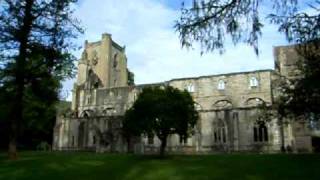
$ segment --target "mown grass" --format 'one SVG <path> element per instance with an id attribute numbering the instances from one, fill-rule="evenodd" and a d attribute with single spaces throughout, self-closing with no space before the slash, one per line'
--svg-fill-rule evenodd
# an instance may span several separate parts
<path id="1" fill-rule="evenodd" d="M 0 179 L 7 180 L 14 179 L 51 180 L 63 180 L 102 179 L 106 180 L 115 179 L 134 179 L 132 180 L 155 179 L 191 180 L 198 179 L 224 179 L 228 180 L 232 179 L 265 180 L 288 179 L 292 180 L 297 179 L 301 180 L 312 179 L 320 179 L 320 154 L 291 155 L 283 155 L 279 154 L 269 155 L 238 154 L 226 155 L 173 156 L 162 159 L 152 156 L 123 155 L 67 152 L 42 153 L 38 152 L 22 152 L 18 161 L 9 161 L 4 153 L 0 154 Z"/>

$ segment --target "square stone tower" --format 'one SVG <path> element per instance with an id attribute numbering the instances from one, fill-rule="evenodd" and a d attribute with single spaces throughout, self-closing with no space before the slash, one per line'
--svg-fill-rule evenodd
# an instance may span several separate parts
<path id="1" fill-rule="evenodd" d="M 125 53 L 125 48 L 119 45 L 113 41 L 110 34 L 104 33 L 100 41 L 95 42 L 91 42 L 85 41 L 84 49 L 80 61 L 79 59 L 78 67 L 77 82 L 75 83 L 73 91 L 72 108 L 74 110 L 82 104 L 82 100 L 86 99 L 87 94 L 96 89 L 106 88 L 123 87 L 128 85 L 127 59 Z"/>

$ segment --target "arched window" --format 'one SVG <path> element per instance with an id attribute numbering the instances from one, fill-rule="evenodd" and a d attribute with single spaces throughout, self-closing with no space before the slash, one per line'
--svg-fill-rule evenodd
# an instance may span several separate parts
<path id="1" fill-rule="evenodd" d="M 259 97 L 254 97 L 250 98 L 245 101 L 245 105 L 252 106 L 257 106 L 265 104 L 267 104 L 267 102 L 266 102 L 262 99 Z"/>
<path id="2" fill-rule="evenodd" d="M 259 83 L 258 84 L 258 79 L 255 77 L 251 77 L 250 80 L 250 87 L 258 87 Z"/>
<path id="3" fill-rule="evenodd" d="M 214 142 L 217 143 L 226 143 L 227 141 L 227 130 L 225 124 L 220 118 L 216 128 L 214 130 Z"/>
<path id="4" fill-rule="evenodd" d="M 218 83 L 218 88 L 217 86 L 218 90 L 224 90 L 225 88 L 225 81 L 221 80 L 219 80 Z"/>
<path id="5" fill-rule="evenodd" d="M 228 109 L 232 108 L 233 105 L 232 104 L 229 100 L 220 100 L 216 101 L 213 105 L 213 108 L 216 109 Z"/>
<path id="6" fill-rule="evenodd" d="M 268 137 L 268 130 L 266 125 L 264 121 L 259 121 L 255 123 L 253 131 L 254 131 L 254 142 L 268 142 L 269 138 Z"/>
<path id="7" fill-rule="evenodd" d="M 110 116 L 114 114 L 115 112 L 116 114 L 116 109 L 113 107 L 108 107 L 103 110 L 103 115 L 108 116 Z"/>
<path id="8" fill-rule="evenodd" d="M 80 118 L 90 118 L 95 116 L 95 112 L 91 109 L 87 109 L 85 110 L 80 114 Z"/>
<path id="9" fill-rule="evenodd" d="M 84 111 L 82 117 L 87 118 L 89 118 L 89 114 L 86 110 L 85 113 Z"/>
<path id="10" fill-rule="evenodd" d="M 194 86 L 191 82 L 189 85 L 188 84 L 186 88 L 188 92 L 194 92 L 195 90 Z"/>

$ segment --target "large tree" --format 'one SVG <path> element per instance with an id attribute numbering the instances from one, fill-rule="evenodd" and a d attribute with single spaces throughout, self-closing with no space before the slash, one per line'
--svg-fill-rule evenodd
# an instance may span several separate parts
<path id="1" fill-rule="evenodd" d="M 234 44 L 241 43 L 246 43 L 253 47 L 257 55 L 259 54 L 258 42 L 262 34 L 262 29 L 265 23 L 260 19 L 265 18 L 271 23 L 278 25 L 278 31 L 284 34 L 289 42 L 298 44 L 296 50 L 301 58 L 297 63 L 296 66 L 300 74 L 297 78 L 288 80 L 283 77 L 282 89 L 282 93 L 276 106 L 281 116 L 287 116 L 289 115 L 311 117 L 314 119 L 319 119 L 319 114 L 320 88 L 316 82 L 316 79 L 320 79 L 319 69 L 320 69 L 319 51 L 320 29 L 320 0 L 299 1 L 295 0 L 230 0 L 193 0 L 192 4 L 182 5 L 181 17 L 176 23 L 175 28 L 179 33 L 182 46 L 189 47 L 196 43 L 200 44 L 203 52 L 209 52 L 217 50 L 223 53 L 225 50 L 225 43 L 230 39 Z"/>
<path id="2" fill-rule="evenodd" d="M 319 24 L 320 15 L 319 10 L 320 0 L 299 1 L 299 5 L 297 0 L 212 0 L 192 0 L 192 4 L 187 3 L 182 6 L 180 19 L 176 23 L 175 28 L 179 33 L 181 42 L 184 47 L 189 47 L 196 43 L 200 44 L 203 52 L 208 52 L 216 50 L 224 52 L 226 40 L 231 40 L 235 44 L 241 42 L 246 43 L 253 47 L 256 53 L 259 53 L 258 44 L 259 39 L 262 34 L 262 30 L 264 23 L 261 19 L 266 18 L 272 23 L 279 25 L 279 31 L 284 33 L 290 42 L 296 42 L 300 43 L 307 42 L 311 40 L 319 39 L 320 29 L 320 22 Z"/>
<path id="3" fill-rule="evenodd" d="M 194 106 L 194 102 L 190 94 L 186 91 L 181 91 L 169 86 L 166 87 L 152 87 L 144 88 L 131 108 L 126 113 L 124 123 L 123 125 L 126 135 L 139 136 L 142 134 L 150 136 L 156 135 L 161 140 L 160 155 L 164 155 L 167 143 L 167 139 L 170 134 L 178 134 L 183 139 L 188 138 L 198 119 L 198 114 Z"/>
<path id="4" fill-rule="evenodd" d="M 190 47 L 195 43 L 199 43 L 202 49 L 202 53 L 218 50 L 222 53 L 225 51 L 225 43 L 230 38 L 234 44 L 242 43 L 246 43 L 253 47 L 257 55 L 259 55 L 259 39 L 262 35 L 262 28 L 265 26 L 261 20 L 261 12 L 269 12 L 264 14 L 269 22 L 278 25 L 278 31 L 284 34 L 289 42 L 296 43 L 296 51 L 299 57 L 296 65 L 296 69 L 299 73 L 295 78 L 291 79 L 284 77 L 280 78 L 278 89 L 279 95 L 273 104 L 273 108 L 277 111 L 279 122 L 281 125 L 281 132 L 283 138 L 283 121 L 286 116 L 291 119 L 320 120 L 320 114 L 319 104 L 320 100 L 320 87 L 317 81 L 320 77 L 320 47 L 319 43 L 320 37 L 320 0 L 299 1 L 295 0 L 202 0 L 193 0 L 193 4 L 189 6 L 183 5 L 181 17 L 176 23 L 175 28 L 179 33 L 182 46 L 186 47 Z M 281 141 L 282 150 L 284 150 L 284 137 Z"/>
<path id="5" fill-rule="evenodd" d="M 72 17 L 73 11 L 71 5 L 77 1 L 75 0 L 4 0 L 0 2 L 0 40 L 1 78 L 0 86 L 8 95 L 8 99 L 5 99 L 8 111 L 6 117 L 9 121 L 10 129 L 9 148 L 8 152 L 11 159 L 17 158 L 17 139 L 19 130 L 22 125 L 26 124 L 26 120 L 39 114 L 43 113 L 40 109 L 45 109 L 57 101 L 58 90 L 62 79 L 73 76 L 73 62 L 75 58 L 69 54 L 70 48 L 74 46 L 70 43 L 72 38 L 75 38 L 78 33 L 82 31 L 78 24 L 78 21 Z"/>
<path id="6" fill-rule="evenodd" d="M 297 56 L 300 57 L 295 64 L 293 64 L 296 68 L 294 76 L 290 78 L 283 76 L 280 80 L 281 85 L 278 87 L 281 92 L 281 97 L 280 95 L 278 99 L 279 111 L 280 115 L 284 117 L 292 116 L 300 119 L 305 119 L 313 121 L 316 120 L 320 120 L 320 84 L 316 82 L 320 79 L 320 41 L 311 42 L 304 44 L 297 45 L 294 47 L 297 52 Z"/>

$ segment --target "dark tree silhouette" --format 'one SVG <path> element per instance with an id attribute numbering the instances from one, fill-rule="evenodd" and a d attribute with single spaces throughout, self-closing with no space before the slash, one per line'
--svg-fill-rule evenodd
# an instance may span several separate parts
<path id="1" fill-rule="evenodd" d="M 63 0 L 59 1 L 49 0 L 4 0 L 0 2 L 0 43 L 1 73 L 0 86 L 9 96 L 10 101 L 6 101 L 8 108 L 7 118 L 10 122 L 9 158 L 13 159 L 17 159 L 17 139 L 19 130 L 27 118 L 25 112 L 37 112 L 38 109 L 30 108 L 29 103 L 33 102 L 33 107 L 39 107 L 39 104 L 35 105 L 38 102 L 47 102 L 41 105 L 47 105 L 51 104 L 57 100 L 57 92 L 62 79 L 73 75 L 73 65 L 74 57 L 69 54 L 70 47 L 76 47 L 70 43 L 72 38 L 75 38 L 78 32 L 82 32 L 77 20 L 73 19 L 71 5 L 77 0 Z"/>

